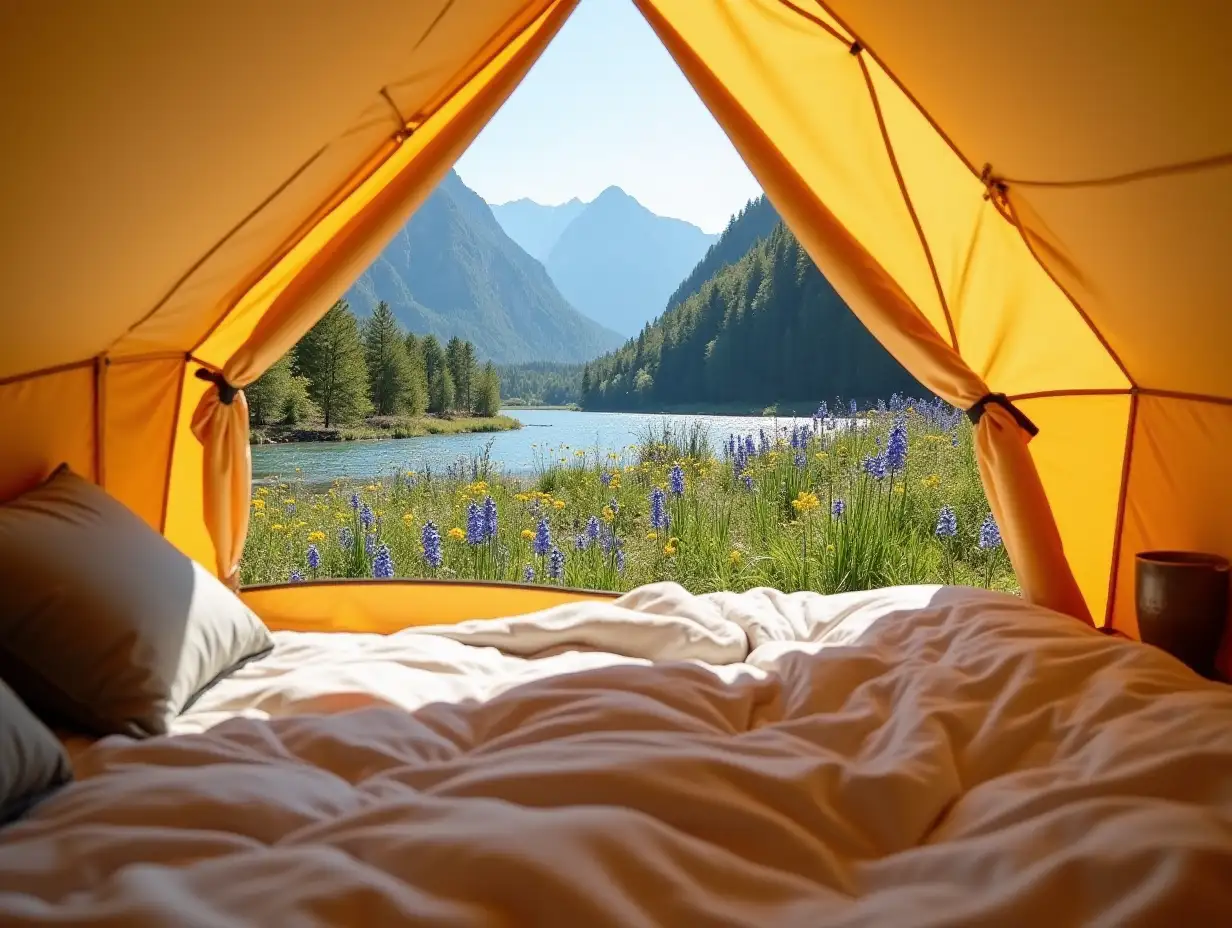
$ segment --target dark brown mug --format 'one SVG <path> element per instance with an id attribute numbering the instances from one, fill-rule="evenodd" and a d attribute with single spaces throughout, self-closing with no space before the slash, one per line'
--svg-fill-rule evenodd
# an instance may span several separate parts
<path id="1" fill-rule="evenodd" d="M 1149 551 L 1136 554 L 1136 598 L 1139 632 L 1143 641 L 1168 652 L 1205 677 L 1214 679 L 1216 657 L 1224 629 L 1228 608 L 1229 584 L 1229 560 L 1216 555 L 1181 551 Z"/>

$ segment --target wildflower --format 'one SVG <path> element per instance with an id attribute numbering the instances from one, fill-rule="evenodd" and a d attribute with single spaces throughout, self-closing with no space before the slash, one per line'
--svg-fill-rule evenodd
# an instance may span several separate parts
<path id="1" fill-rule="evenodd" d="M 797 468 L 804 468 L 807 464 L 807 454 L 803 451 L 797 451 L 794 456 L 794 463 Z"/>
<path id="2" fill-rule="evenodd" d="M 374 523 L 374 516 L 372 510 L 365 502 L 361 507 L 359 515 L 362 528 L 366 531 L 370 530 Z"/>
<path id="3" fill-rule="evenodd" d="M 818 451 L 815 455 L 816 460 L 821 461 L 825 461 L 828 457 L 828 453 L 824 451 Z"/>
<path id="4" fill-rule="evenodd" d="M 403 522 L 409 526 L 413 520 L 414 514 L 412 511 L 408 511 L 402 514 L 402 518 Z"/>
<path id="5" fill-rule="evenodd" d="M 828 405 L 825 401 L 821 401 L 814 415 L 814 418 L 824 420 L 829 418 L 829 412 Z"/>
<path id="6" fill-rule="evenodd" d="M 664 547 L 664 554 L 667 556 L 674 556 L 677 552 L 679 543 L 679 539 L 674 536 L 672 536 Z"/>
<path id="7" fill-rule="evenodd" d="M 730 565 L 737 566 L 742 562 L 742 552 L 736 548 L 730 551 L 728 558 Z"/>
<path id="8" fill-rule="evenodd" d="M 586 550 L 589 546 L 590 541 L 586 535 L 582 533 L 580 533 L 575 536 L 574 543 L 575 550 L 582 551 Z"/>
<path id="9" fill-rule="evenodd" d="M 851 416 L 856 416 L 858 412 L 857 402 L 853 399 L 850 402 L 849 407 Z"/>
<path id="10" fill-rule="evenodd" d="M 809 491 L 801 491 L 795 500 L 792 500 L 791 505 L 796 512 L 802 514 L 812 510 L 818 508 L 819 502 L 817 495 Z"/>
<path id="11" fill-rule="evenodd" d="M 520 493 L 515 495 L 515 500 L 523 503 L 528 502 L 531 498 L 530 494 L 524 493 Z"/>
<path id="12" fill-rule="evenodd" d="M 260 510 L 264 509 L 266 504 L 264 499 L 260 498 L 254 498 L 252 501 L 252 505 L 254 509 Z"/>
<path id="13" fill-rule="evenodd" d="M 530 540 L 534 538 L 535 534 L 532 530 L 528 529 L 523 529 L 520 533 L 520 537 L 525 540 Z"/>
<path id="14" fill-rule="evenodd" d="M 377 539 L 375 533 L 367 532 L 369 533 L 365 533 L 364 541 L 365 555 L 370 558 L 374 555 L 376 548 L 376 541 Z"/>
<path id="15" fill-rule="evenodd" d="M 1002 546 L 1002 539 L 999 527 L 993 514 L 987 514 L 980 527 L 978 541 L 979 548 L 988 550 Z"/>
<path id="16" fill-rule="evenodd" d="M 283 501 L 285 507 L 295 508 L 294 507 L 297 501 L 293 498 L 288 498 Z"/>
<path id="17" fill-rule="evenodd" d="M 618 548 L 615 557 L 615 565 L 618 573 L 623 573 L 625 569 L 625 556 L 624 551 Z"/>
<path id="18" fill-rule="evenodd" d="M 259 495 L 263 497 L 267 495 L 269 491 L 267 487 L 261 486 L 256 491 Z"/>
<path id="19" fill-rule="evenodd" d="M 306 561 L 307 565 L 311 570 L 315 571 L 319 568 L 321 559 L 319 550 L 315 544 L 309 544 L 307 548 L 306 557 Z"/>
<path id="20" fill-rule="evenodd" d="M 343 526 L 339 531 L 339 544 L 341 548 L 348 549 L 352 547 L 354 542 L 352 531 L 349 527 Z"/>
<path id="21" fill-rule="evenodd" d="M 538 524 L 532 546 L 534 553 L 541 557 L 546 556 L 553 547 L 549 525 L 546 518 L 541 518 Z"/>
<path id="22" fill-rule="evenodd" d="M 605 487 L 609 486 L 614 475 L 609 472 L 604 471 L 600 475 L 600 480 L 601 484 Z"/>
<path id="23" fill-rule="evenodd" d="M 952 537 L 956 535 L 958 530 L 956 514 L 952 507 L 947 505 L 942 507 L 939 512 L 935 530 L 935 534 L 939 537 Z"/>
<path id="24" fill-rule="evenodd" d="M 253 514 L 254 518 L 265 518 L 265 512 L 261 510 L 256 510 Z"/>
<path id="25" fill-rule="evenodd" d="M 467 517 L 466 540 L 468 544 L 475 545 L 482 544 L 486 539 L 486 525 L 483 511 L 475 502 L 468 504 Z"/>
<path id="26" fill-rule="evenodd" d="M 744 486 L 747 491 L 753 491 L 753 480 L 751 476 L 747 474 L 742 475 L 741 479 Z"/>
<path id="27" fill-rule="evenodd" d="M 535 571 L 533 566 L 529 565 L 525 565 L 522 576 L 522 581 L 525 583 L 532 583 L 535 579 Z"/>
<path id="28" fill-rule="evenodd" d="M 563 580 L 565 564 L 565 555 L 557 548 L 553 547 L 548 559 L 548 569 L 549 577 L 554 580 Z"/>
<path id="29" fill-rule="evenodd" d="M 439 568 L 442 563 L 441 541 L 438 529 L 432 521 L 427 521 L 422 530 L 421 537 L 424 559 L 428 566 L 434 568 Z"/>
<path id="30" fill-rule="evenodd" d="M 609 523 L 613 521 L 615 517 L 615 510 L 610 505 L 604 507 L 601 512 L 602 519 Z"/>
<path id="31" fill-rule="evenodd" d="M 891 428 L 888 439 L 885 454 L 886 465 L 891 473 L 897 473 L 905 469 L 908 450 L 908 438 L 906 425 L 904 419 L 898 417 Z"/>
<path id="32" fill-rule="evenodd" d="M 827 544 L 826 549 L 827 553 L 835 553 L 835 546 L 832 544 Z"/>
<path id="33" fill-rule="evenodd" d="M 352 492 L 350 499 L 350 504 L 353 511 L 358 511 L 360 507 L 360 501 L 357 492 Z"/>
<path id="34" fill-rule="evenodd" d="M 647 540 L 657 540 L 658 536 L 657 532 L 653 531 L 649 531 L 651 532 L 647 532 L 646 537 Z"/>
<path id="35" fill-rule="evenodd" d="M 375 579 L 391 579 L 394 575 L 394 567 L 389 547 L 386 544 L 382 544 L 372 563 L 372 574 Z"/>
<path id="36" fill-rule="evenodd" d="M 316 542 L 325 540 L 326 536 L 325 532 L 316 530 L 308 534 L 307 539 L 310 542 Z"/>
<path id="37" fill-rule="evenodd" d="M 608 507 L 611 509 L 614 516 L 619 514 L 620 508 L 618 501 L 614 498 L 609 500 Z"/>
<path id="38" fill-rule="evenodd" d="M 885 455 L 868 455 L 863 462 L 863 468 L 866 474 L 880 480 L 886 476 L 887 470 Z"/>
<path id="39" fill-rule="evenodd" d="M 565 500 L 556 499 L 552 501 L 552 506 L 557 510 L 561 510 L 565 508 L 566 504 Z"/>
<path id="40" fill-rule="evenodd" d="M 297 570 L 291 570 L 289 577 L 289 582 L 294 583 L 303 582 L 304 578 L 301 572 Z"/>
<path id="41" fill-rule="evenodd" d="M 621 480 L 619 474 L 614 474 L 611 480 L 609 485 L 609 489 L 615 490 L 620 488 L 621 484 Z"/>
<path id="42" fill-rule="evenodd" d="M 893 487 L 894 494 L 899 495 L 903 495 L 905 491 L 902 484 L 898 484 Z"/>
<path id="43" fill-rule="evenodd" d="M 279 532 L 284 531 L 285 527 L 282 523 L 276 523 L 271 526 L 272 531 Z"/>
<path id="44" fill-rule="evenodd" d="M 934 474 L 924 477 L 921 481 L 921 485 L 927 489 L 936 489 L 941 483 L 939 475 Z"/>
<path id="45" fill-rule="evenodd" d="M 666 530 L 670 522 L 670 518 L 666 510 L 666 495 L 661 488 L 656 487 L 652 492 L 650 499 L 651 507 L 651 524 L 655 529 Z"/>
<path id="46" fill-rule="evenodd" d="M 745 455 L 751 457 L 756 455 L 757 451 L 752 434 L 745 436 Z"/>
<path id="47" fill-rule="evenodd" d="M 833 500 L 831 507 L 831 513 L 834 518 L 841 518 L 845 511 L 846 505 L 844 500 L 840 498 Z"/>
<path id="48" fill-rule="evenodd" d="M 448 535 L 451 539 L 460 541 L 466 539 L 466 534 L 464 530 L 459 527 L 453 527 L 448 530 Z"/>
<path id="49" fill-rule="evenodd" d="M 598 517 L 592 516 L 588 519 L 586 527 L 586 535 L 590 542 L 597 542 L 600 535 L 600 523 Z"/>

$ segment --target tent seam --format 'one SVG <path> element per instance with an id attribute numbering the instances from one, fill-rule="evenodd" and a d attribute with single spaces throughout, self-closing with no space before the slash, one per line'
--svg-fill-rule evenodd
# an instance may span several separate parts
<path id="1" fill-rule="evenodd" d="M 1001 178 L 1004 183 L 1037 188 L 1075 188 L 1120 185 L 1172 175 L 1222 167 L 1232 163 L 1232 152 L 1226 152 L 1221 154 L 1185 162 L 1179 162 L 1098 178 L 1063 181 L 1032 180 Z"/>
<path id="2" fill-rule="evenodd" d="M 13 384 L 41 377 L 54 375 L 93 366 L 96 355 L 85 359 L 39 369 L 14 375 L 0 379 L 0 388 Z"/>
<path id="3" fill-rule="evenodd" d="M 173 465 L 178 442 L 178 429 L 183 403 L 184 385 L 188 375 L 188 365 L 194 360 L 191 354 L 184 353 L 178 383 L 172 419 L 171 435 L 170 439 L 165 472 L 159 527 L 160 534 L 165 535 L 173 470 Z"/>
<path id="4" fill-rule="evenodd" d="M 1131 392 L 1124 451 L 1113 542 L 1112 559 L 1106 601 L 1104 627 L 1110 627 L 1113 619 L 1116 591 L 1119 578 L 1120 564 L 1123 547 L 1124 520 L 1127 502 L 1129 477 L 1132 461 L 1139 397 L 1137 390 Z"/>
<path id="5" fill-rule="evenodd" d="M 1010 395 L 1006 398 L 1013 402 L 1060 397 L 1085 396 L 1120 396 L 1129 395 L 1136 391 L 1132 388 L 1077 388 L 1075 389 L 1062 389 L 1030 392 Z"/>
<path id="6" fill-rule="evenodd" d="M 106 399 L 106 379 L 109 362 L 104 353 L 96 356 L 93 360 L 94 375 L 93 380 L 94 444 L 94 481 L 96 485 L 105 488 Z"/>
<path id="7" fill-rule="evenodd" d="M 960 353 L 956 331 L 951 313 L 927 238 L 914 206 L 906 183 L 896 156 L 875 88 L 869 68 L 864 60 L 857 43 L 853 48 L 853 53 L 857 60 L 862 71 L 887 154 L 907 210 L 911 218 L 924 253 L 936 290 L 940 305 L 944 315 L 949 333 L 951 345 L 956 352 Z"/>

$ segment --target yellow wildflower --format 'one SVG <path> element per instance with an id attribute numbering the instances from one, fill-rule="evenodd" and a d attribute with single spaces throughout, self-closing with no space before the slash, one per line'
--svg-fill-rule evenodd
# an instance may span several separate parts
<path id="1" fill-rule="evenodd" d="M 651 531 L 646 534 L 647 540 L 657 540 L 658 536 L 656 532 Z"/>
<path id="2" fill-rule="evenodd" d="M 402 515 L 402 519 L 405 523 L 409 525 L 413 520 L 414 515 L 413 511 L 407 511 Z"/>
<path id="3" fill-rule="evenodd" d="M 584 457 L 585 453 L 585 451 L 580 449 L 574 452 L 576 457 Z"/>
<path id="4" fill-rule="evenodd" d="M 271 526 L 272 531 L 280 532 L 284 530 L 285 526 L 281 523 L 276 523 Z"/>
<path id="5" fill-rule="evenodd" d="M 613 474 L 613 475 L 609 483 L 609 488 L 613 490 L 619 489 L 621 484 L 620 478 L 619 474 Z"/>
<path id="6" fill-rule="evenodd" d="M 416 476 L 416 472 L 412 470 L 407 470 L 404 475 L 409 478 L 413 478 Z"/>
<path id="7" fill-rule="evenodd" d="M 819 461 L 825 461 L 828 457 L 828 453 L 824 451 L 820 451 L 815 454 L 815 458 Z"/>
<path id="8" fill-rule="evenodd" d="M 530 494 L 524 493 L 519 493 L 515 495 L 515 500 L 519 501 L 524 503 L 529 501 L 531 497 Z"/>
<path id="9" fill-rule="evenodd" d="M 614 521 L 615 513 L 611 506 L 605 506 L 602 510 L 601 514 L 604 521 L 609 523 Z"/>
<path id="10" fill-rule="evenodd" d="M 259 510 L 264 509 L 265 505 L 265 500 L 260 498 L 254 498 L 252 501 L 253 508 Z"/>
<path id="11" fill-rule="evenodd" d="M 350 520 L 346 513 L 342 512 L 337 512 L 336 515 L 337 521 L 341 524 L 345 524 Z"/>
<path id="12" fill-rule="evenodd" d="M 295 467 L 294 469 L 296 473 L 302 473 L 302 468 L 298 467 Z"/>
<path id="13" fill-rule="evenodd" d="M 894 494 L 903 494 L 904 492 L 903 485 L 899 484 L 894 486 Z"/>
<path id="14" fill-rule="evenodd" d="M 733 549 L 729 554 L 728 561 L 733 566 L 737 566 L 741 563 L 742 557 L 742 552 L 737 549 Z"/>
<path id="15" fill-rule="evenodd" d="M 921 481 L 922 486 L 928 489 L 935 489 L 940 485 L 941 480 L 938 474 L 932 474 L 923 478 Z"/>
<path id="16" fill-rule="evenodd" d="M 296 529 L 302 528 L 307 526 L 307 522 L 303 520 L 295 522 L 292 527 Z"/>
<path id="17" fill-rule="evenodd" d="M 289 488 L 289 485 L 285 483 L 282 483 L 278 484 L 278 489 L 282 489 L 284 490 Z"/>
<path id="18" fill-rule="evenodd" d="M 257 488 L 257 494 L 263 497 L 267 495 L 269 491 L 267 487 L 263 486 Z"/>
<path id="19" fill-rule="evenodd" d="M 520 537 L 526 540 L 530 540 L 534 538 L 535 534 L 532 530 L 528 529 L 523 529 L 520 533 Z"/>
<path id="20" fill-rule="evenodd" d="M 256 510 L 253 514 L 253 518 L 265 518 L 265 512 L 261 510 Z"/>
<path id="21" fill-rule="evenodd" d="M 672 536 L 664 548 L 664 554 L 668 556 L 673 556 L 677 553 L 679 541 L 677 537 Z"/>
<path id="22" fill-rule="evenodd" d="M 826 549 L 827 553 L 835 553 L 835 546 L 832 544 L 827 544 Z"/>
<path id="23" fill-rule="evenodd" d="M 378 509 L 373 512 L 377 518 L 383 517 L 385 511 Z"/>
<path id="24" fill-rule="evenodd" d="M 816 494 L 808 491 L 801 491 L 796 498 L 791 504 L 797 513 L 805 513 L 819 507 L 819 500 Z"/>
<path id="25" fill-rule="evenodd" d="M 458 540 L 463 540 L 465 537 L 465 533 L 460 527 L 452 527 L 448 533 L 449 537 Z"/>
<path id="26" fill-rule="evenodd" d="M 307 540 L 310 542 L 325 541 L 326 536 L 325 532 L 318 530 L 308 533 Z"/>
<path id="27" fill-rule="evenodd" d="M 552 502 L 553 507 L 558 510 L 565 508 L 566 504 L 564 500 L 556 499 Z"/>

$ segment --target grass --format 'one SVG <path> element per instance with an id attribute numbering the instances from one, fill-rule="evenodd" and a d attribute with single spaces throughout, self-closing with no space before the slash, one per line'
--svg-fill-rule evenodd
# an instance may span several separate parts
<path id="1" fill-rule="evenodd" d="M 488 433 L 520 429 L 522 425 L 517 419 L 503 415 L 491 417 L 469 417 L 443 418 L 435 416 L 413 417 L 370 417 L 363 424 L 334 427 L 327 429 L 319 427 L 269 426 L 252 429 L 251 442 L 255 444 L 294 441 L 356 441 L 409 438 L 431 435 L 444 435 L 470 433 Z"/>
<path id="2" fill-rule="evenodd" d="M 970 424 L 954 411 L 927 404 L 892 412 L 862 412 L 849 429 L 820 422 L 802 439 L 787 432 L 741 437 L 734 457 L 727 437 L 718 456 L 700 424 L 680 431 L 662 423 L 620 452 L 564 447 L 541 448 L 533 477 L 504 477 L 485 452 L 438 473 L 398 472 L 362 485 L 343 482 L 314 490 L 293 477 L 256 490 L 241 580 L 248 585 L 315 577 L 369 577 L 383 546 L 394 576 L 515 580 L 618 591 L 669 578 L 696 592 L 764 586 L 832 592 L 914 582 L 945 582 L 1017 590 L 1013 571 L 994 531 L 982 528 L 989 511 L 975 466 Z M 876 477 L 896 421 L 905 429 L 907 453 L 903 469 Z M 424 527 L 430 520 L 441 536 L 441 564 L 433 567 L 424 556 Z M 953 537 L 936 534 L 942 507 L 952 508 L 958 526 Z M 481 509 L 490 498 L 498 514 L 496 534 L 487 538 Z M 655 519 L 653 499 L 660 492 L 668 526 Z M 312 568 L 309 545 L 320 557 Z"/>

